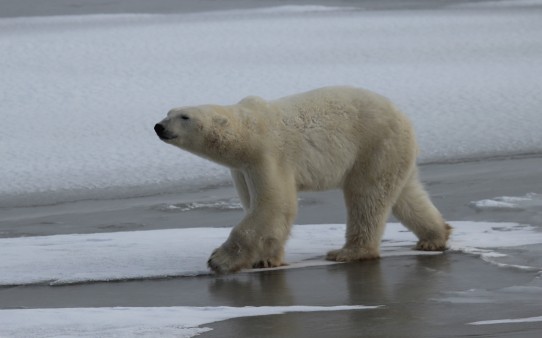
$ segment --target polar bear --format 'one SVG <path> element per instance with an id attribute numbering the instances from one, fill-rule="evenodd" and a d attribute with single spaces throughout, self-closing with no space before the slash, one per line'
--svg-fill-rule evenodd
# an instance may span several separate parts
<path id="1" fill-rule="evenodd" d="M 227 240 L 211 254 L 207 264 L 215 273 L 230 273 L 247 268 L 284 266 L 284 250 L 297 210 L 297 191 L 317 191 L 339 188 L 343 190 L 347 211 L 346 241 L 342 248 L 328 252 L 326 260 L 345 262 L 379 258 L 380 242 L 390 210 L 409 229 L 418 237 L 417 250 L 444 251 L 451 229 L 431 201 L 419 180 L 416 165 L 417 147 L 411 123 L 387 98 L 367 90 L 349 87 L 327 87 L 270 101 L 257 97 L 248 97 L 233 106 L 207 105 L 172 109 L 154 128 L 160 140 L 230 168 L 234 183 L 246 214 L 239 224 L 233 228 Z"/>

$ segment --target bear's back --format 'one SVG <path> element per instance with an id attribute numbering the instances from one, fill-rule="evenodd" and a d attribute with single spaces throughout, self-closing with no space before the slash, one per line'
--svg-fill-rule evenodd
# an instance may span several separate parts
<path id="1" fill-rule="evenodd" d="M 280 138 L 282 153 L 295 168 L 297 185 L 299 190 L 323 190 L 339 187 L 342 183 L 344 172 L 350 170 L 358 158 L 360 153 L 365 152 L 388 133 L 390 123 L 395 124 L 397 120 L 396 115 L 400 114 L 386 98 L 366 90 L 350 87 L 327 87 L 270 101 L 269 105 L 275 108 L 280 117 Z"/>

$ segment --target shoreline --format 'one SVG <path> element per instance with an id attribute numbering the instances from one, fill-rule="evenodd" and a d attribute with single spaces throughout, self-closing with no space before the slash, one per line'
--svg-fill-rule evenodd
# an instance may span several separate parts
<path id="1" fill-rule="evenodd" d="M 182 228 L 211 226 L 216 227 L 234 226 L 243 217 L 243 211 L 239 204 L 235 189 L 231 183 L 197 190 L 184 191 L 139 197 L 82 200 L 51 205 L 6 207 L 0 209 L 0 237 L 40 236 L 45 235 Z M 447 220 L 454 221 L 467 220 L 533 222 L 539 221 L 535 211 L 515 210 L 494 214 L 480 211 L 468 206 L 470 202 L 502 196 L 522 196 L 530 192 L 542 193 L 542 156 L 516 158 L 442 164 L 428 164 L 420 166 L 420 176 L 434 202 Z M 341 192 L 337 190 L 320 192 L 304 192 L 299 194 L 299 211 L 295 224 L 340 223 L 346 222 L 346 213 Z"/>
<path id="2" fill-rule="evenodd" d="M 0 18 L 15 17 L 27 17 L 102 14 L 158 14 L 181 13 L 195 13 L 219 11 L 237 9 L 254 9 L 281 6 L 318 5 L 351 8 L 358 8 L 362 10 L 401 10 L 424 9 L 437 9 L 452 5 L 468 4 L 469 0 L 446 0 L 442 1 L 426 0 L 412 0 L 408 1 L 394 0 L 381 1 L 377 0 L 367 0 L 359 2 L 344 0 L 339 1 L 321 0 L 290 0 L 286 2 L 275 0 L 254 1 L 250 0 L 226 0 L 218 1 L 208 0 L 184 1 L 166 0 L 156 0 L 151 3 L 143 0 L 118 0 L 114 1 L 86 0 L 43 0 L 38 2 L 31 0 L 20 0 L 15 2 L 8 0 L 0 0 Z"/>
<path id="3" fill-rule="evenodd" d="M 224 188 L 233 187 L 233 183 L 229 174 L 225 170 L 225 176 L 222 181 L 209 184 L 201 183 L 202 184 L 195 183 L 188 185 L 181 186 L 183 182 L 174 182 L 150 184 L 138 186 L 125 186 L 91 189 L 71 189 L 60 191 L 54 191 L 32 192 L 0 194 L 0 211 L 6 209 L 44 207 L 50 207 L 82 202 L 137 199 L 144 198 L 152 198 L 167 195 L 187 194 Z M 460 159 L 452 159 L 444 161 L 430 161 L 417 164 L 421 171 L 426 166 L 457 164 L 464 164 L 484 162 L 498 162 L 511 160 L 532 159 L 542 158 L 542 153 L 522 153 L 518 154 L 499 155 L 484 157 L 472 157 Z M 49 202 L 51 196 L 54 196 L 54 202 Z M 43 200 L 43 202 L 35 202 L 39 200 Z"/>

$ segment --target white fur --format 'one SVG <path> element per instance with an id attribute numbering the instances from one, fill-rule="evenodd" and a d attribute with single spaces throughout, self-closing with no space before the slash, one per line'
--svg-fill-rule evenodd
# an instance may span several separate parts
<path id="1" fill-rule="evenodd" d="M 297 211 L 297 191 L 315 191 L 339 188 L 343 190 L 348 213 L 346 240 L 344 248 L 327 253 L 327 260 L 348 261 L 378 258 L 381 238 L 390 209 L 419 239 L 418 250 L 444 250 L 450 229 L 430 200 L 418 179 L 415 161 L 417 150 L 412 126 L 406 117 L 386 98 L 365 90 L 348 87 L 328 87 L 268 102 L 258 97 L 249 97 L 232 106 L 210 105 L 172 109 L 160 124 L 164 128 L 162 139 L 171 144 L 229 167 L 246 214 L 241 223 L 234 228 L 226 242 L 212 253 L 208 263 L 211 269 L 220 273 L 235 272 L 242 268 L 279 266 L 283 264 L 284 247 Z"/>

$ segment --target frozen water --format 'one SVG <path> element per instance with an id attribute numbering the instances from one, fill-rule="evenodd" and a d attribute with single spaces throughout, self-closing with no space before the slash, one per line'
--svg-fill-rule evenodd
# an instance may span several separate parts
<path id="1" fill-rule="evenodd" d="M 227 228 L 192 228 L 184 229 L 123 232 L 80 235 L 64 235 L 0 239 L 0 285 L 20 285 L 41 283 L 64 284 L 94 281 L 105 281 L 210 274 L 205 264 L 210 253 L 226 239 L 231 229 Z M 523 266 L 500 263 L 499 258 L 507 256 L 495 249 L 542 243 L 542 233 L 530 226 L 511 223 L 453 222 L 454 234 L 450 242 L 451 250 L 476 255 L 488 262 L 499 266 L 521 268 Z M 286 247 L 286 261 L 293 268 L 321 265 L 323 256 L 327 251 L 341 247 L 344 240 L 345 224 L 295 225 Z M 435 254 L 409 250 L 416 242 L 415 236 L 398 223 L 392 223 L 387 226 L 382 245 L 382 256 L 425 254 Z M 529 266 L 522 269 L 542 270 L 542 266 Z"/>
<path id="2" fill-rule="evenodd" d="M 209 210 L 223 210 L 221 211 L 230 210 L 242 210 L 243 208 L 240 202 L 230 199 L 223 199 L 221 200 L 205 202 L 191 202 L 175 204 L 168 204 L 160 206 L 158 210 L 177 212 L 183 212 L 202 209 Z"/>
<path id="3" fill-rule="evenodd" d="M 529 209 L 538 209 L 542 210 L 542 194 L 533 193 L 529 193 L 524 196 L 520 197 L 512 196 L 506 196 L 496 197 L 492 199 L 486 199 L 478 201 L 473 201 L 469 203 L 469 206 L 475 209 L 480 211 L 487 210 L 497 210 L 508 211 L 510 210 L 517 211 Z"/>
<path id="4" fill-rule="evenodd" d="M 467 2 L 454 5 L 452 7 L 459 8 L 507 8 L 530 7 L 536 7 L 540 8 L 541 4 L 541 0 L 497 0 L 493 1 L 473 2 Z"/>
<path id="5" fill-rule="evenodd" d="M 155 137 L 152 127 L 173 106 L 209 103 L 230 104 L 250 94 L 270 99 L 327 85 L 344 84 L 369 88 L 390 97 L 411 117 L 418 132 L 422 162 L 456 160 L 477 157 L 542 152 L 542 122 L 539 94 L 542 90 L 542 21 L 537 10 L 478 9 L 370 12 L 310 6 L 178 15 L 100 15 L 96 16 L 0 19 L 0 65 L 3 80 L 0 84 L 0 178 L 0 206 L 14 200 L 19 204 L 47 203 L 100 196 L 113 196 L 176 190 L 221 183 L 228 179 L 226 169 L 164 144 Z"/>
<path id="6" fill-rule="evenodd" d="M 473 289 L 458 291 L 442 291 L 438 298 L 433 298 L 430 300 L 437 302 L 456 304 L 481 304 L 485 303 L 500 304 L 510 304 L 510 302 L 520 303 L 526 305 L 532 303 L 537 303 L 536 301 L 542 294 L 542 288 L 538 287 L 520 286 L 514 286 L 500 289 Z"/>
<path id="7" fill-rule="evenodd" d="M 484 325 L 505 324 L 523 323 L 534 322 L 542 322 L 542 316 L 537 317 L 520 318 L 512 319 L 490 320 L 485 321 L 481 321 L 469 323 L 471 325 Z"/>
<path id="8" fill-rule="evenodd" d="M 273 306 L 251 307 L 141 307 L 94 308 L 29 309 L 0 310 L 0 335 L 4 337 L 132 337 L 192 337 L 211 330 L 207 327 L 199 327 L 202 325 L 233 318 L 270 315 L 297 312 L 348 311 L 376 309 L 380 306 L 344 305 L 346 306 Z"/>
<path id="9" fill-rule="evenodd" d="M 512 203 L 501 201 L 489 199 L 484 199 L 486 200 L 482 200 L 469 203 L 469 207 L 470 206 L 478 210 L 522 210 L 517 205 Z"/>

